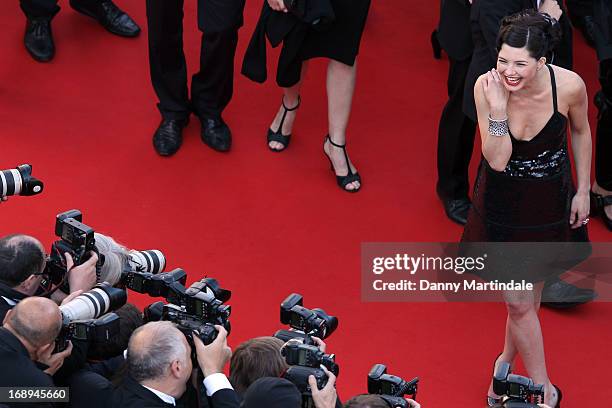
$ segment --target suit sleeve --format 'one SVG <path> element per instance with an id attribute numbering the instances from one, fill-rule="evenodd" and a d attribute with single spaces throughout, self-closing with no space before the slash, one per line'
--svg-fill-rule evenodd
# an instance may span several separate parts
<path id="1" fill-rule="evenodd" d="M 214 393 L 210 398 L 210 408 L 240 408 L 240 402 L 237 393 L 233 389 L 229 389 L 225 388 L 227 389 L 222 389 Z"/>

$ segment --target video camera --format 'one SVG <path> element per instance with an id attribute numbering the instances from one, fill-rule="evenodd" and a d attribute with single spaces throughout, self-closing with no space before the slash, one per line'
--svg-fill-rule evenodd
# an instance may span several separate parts
<path id="1" fill-rule="evenodd" d="M 537 408 L 539 403 L 543 403 L 544 399 L 544 386 L 539 384 L 535 384 L 531 379 L 523 376 L 511 374 L 509 362 L 503 362 L 498 365 L 493 378 L 493 390 L 498 395 L 506 397 L 501 404 L 496 405 L 497 407 L 510 408 Z"/>
<path id="2" fill-rule="evenodd" d="M 32 176 L 32 166 L 28 164 L 23 164 L 14 169 L 4 170 L 0 170 L 0 197 L 12 196 L 14 195 L 29 196 L 36 195 L 42 192 L 44 187 L 43 182 L 33 177 Z"/>
<path id="3" fill-rule="evenodd" d="M 280 305 L 280 320 L 282 324 L 289 324 L 290 330 L 280 330 L 275 333 L 274 336 L 286 342 L 292 339 L 297 338 L 302 339 L 303 343 L 309 345 L 316 345 L 310 337 L 316 337 L 323 339 L 329 337 L 338 326 L 338 318 L 329 315 L 322 309 L 316 308 L 311 310 L 303 307 L 303 296 L 299 294 L 293 293 L 286 298 Z"/>
<path id="4" fill-rule="evenodd" d="M 64 351 L 70 339 L 81 340 L 95 342 L 105 342 L 119 333 L 119 317 L 114 313 L 108 313 L 125 305 L 127 298 L 126 291 L 104 283 L 96 285 L 93 289 L 78 296 L 71 301 L 61 306 L 60 310 L 62 314 L 62 327 L 58 336 L 54 352 Z"/>
<path id="5" fill-rule="evenodd" d="M 368 375 L 368 394 L 376 394 L 386 401 L 389 407 L 409 408 L 408 402 L 404 398 L 407 394 L 412 399 L 416 400 L 419 379 L 416 377 L 408 382 L 397 376 L 387 374 L 387 367 L 382 364 L 375 364 L 370 371 Z"/>

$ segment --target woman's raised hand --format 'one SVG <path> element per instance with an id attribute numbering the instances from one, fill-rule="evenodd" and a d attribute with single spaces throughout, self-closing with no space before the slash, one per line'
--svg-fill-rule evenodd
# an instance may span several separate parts
<path id="1" fill-rule="evenodd" d="M 484 94 L 489 106 L 491 115 L 495 119 L 505 119 L 507 105 L 509 96 L 509 92 L 505 87 L 499 74 L 495 68 L 485 74 L 483 85 Z M 505 117 L 498 117 L 503 116 Z"/>
<path id="2" fill-rule="evenodd" d="M 273 10 L 277 11 L 286 12 L 284 13 L 288 12 L 283 0 L 267 0 L 269 5 Z"/>

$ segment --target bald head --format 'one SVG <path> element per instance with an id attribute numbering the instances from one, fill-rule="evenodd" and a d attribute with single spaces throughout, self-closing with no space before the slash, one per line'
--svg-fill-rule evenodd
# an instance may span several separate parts
<path id="1" fill-rule="evenodd" d="M 35 238 L 25 235 L 10 235 L 0 239 L 0 280 L 12 287 L 16 286 L 23 282 L 33 274 L 41 272 L 44 266 L 45 260 L 44 249 L 41 243 Z"/>
<path id="2" fill-rule="evenodd" d="M 161 379 L 169 373 L 170 366 L 174 360 L 185 361 L 188 356 L 187 342 L 182 332 L 176 328 L 173 323 L 165 321 L 158 322 L 150 322 L 134 331 L 128 345 L 128 357 L 127 359 L 128 371 L 132 378 L 138 382 Z"/>
<path id="3" fill-rule="evenodd" d="M 60 309 L 52 300 L 40 297 L 29 297 L 18 303 L 10 312 L 5 323 L 11 328 L 14 333 L 26 340 L 35 347 L 39 347 L 53 342 L 58 335 L 61 328 L 62 321 Z"/>

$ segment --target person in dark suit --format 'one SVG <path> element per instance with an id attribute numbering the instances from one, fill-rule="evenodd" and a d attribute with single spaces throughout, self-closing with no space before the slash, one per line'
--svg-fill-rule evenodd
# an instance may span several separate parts
<path id="1" fill-rule="evenodd" d="M 193 406 L 185 394 L 192 375 L 191 348 L 182 332 L 171 322 L 162 321 L 149 323 L 137 329 L 130 339 L 127 354 L 127 376 L 113 393 L 112 406 L 128 407 L 146 407 Z M 201 396 L 204 400 L 208 399 L 208 405 L 212 408 L 230 408 L 239 407 L 238 397 L 228 380 L 222 372 L 223 368 L 231 356 L 231 350 L 227 345 L 227 333 L 223 327 L 217 325 L 218 337 L 206 347 L 197 336 L 193 336 L 198 364 L 204 376 L 203 383 L 206 395 Z"/>
<path id="2" fill-rule="evenodd" d="M 24 39 L 25 48 L 36 61 L 43 62 L 51 61 L 55 54 L 55 47 L 51 27 L 51 20 L 59 11 L 58 0 L 20 0 L 20 6 L 26 17 L 26 27 Z M 140 29 L 130 16 L 123 11 L 110 0 L 70 0 L 70 6 L 78 12 L 96 20 L 108 31 L 121 37 L 135 37 L 140 33 Z"/>
<path id="3" fill-rule="evenodd" d="M 595 17 L 593 0 L 567 0 L 566 2 L 569 16 L 573 25 L 581 31 L 587 43 L 591 46 L 595 46 L 594 30 L 596 29 L 595 24 Z"/>
<path id="4" fill-rule="evenodd" d="M 474 141 L 474 137 L 476 126 L 475 122 L 464 114 L 462 107 L 465 81 L 473 50 L 470 27 L 470 4 L 468 0 L 441 0 L 440 19 L 437 31 L 437 38 L 442 48 L 446 51 L 450 62 L 447 86 L 448 90 L 448 99 L 441 116 L 439 125 L 437 159 L 438 178 L 436 190 L 438 195 L 443 202 L 446 214 L 453 221 L 465 226 L 470 203 L 468 196 L 469 185 L 468 174 L 468 168 Z"/>
<path id="5" fill-rule="evenodd" d="M 63 352 L 52 354 L 55 343 L 55 339 L 59 333 L 62 322 L 61 314 L 57 305 L 49 299 L 38 297 L 31 297 L 22 301 L 5 315 L 0 333 L 0 360 L 2 364 L 2 370 L 0 370 L 0 387 L 53 387 L 54 383 L 51 376 L 59 369 L 65 358 L 72 352 L 72 343 Z M 43 406 L 52 407 L 52 404 L 30 403 L 8 403 L 12 407 L 39 407 Z"/>
<path id="6" fill-rule="evenodd" d="M 230 129 L 222 118 L 222 112 L 230 101 L 233 93 L 234 58 L 238 39 L 238 31 L 243 23 L 243 11 L 245 0 L 198 0 L 198 25 L 203 34 L 200 55 L 200 71 L 192 77 L 191 92 L 191 102 L 188 96 L 186 60 L 183 50 L 183 0 L 146 0 L 149 46 L 149 62 L 152 84 L 159 100 L 158 107 L 162 116 L 162 120 L 153 137 L 153 146 L 160 156 L 170 156 L 177 152 L 182 143 L 182 130 L 187 124 L 192 110 L 202 123 L 201 134 L 202 141 L 215 150 L 223 152 L 230 150 L 232 140 Z"/>
<path id="7" fill-rule="evenodd" d="M 595 179 L 591 191 L 591 214 L 600 216 L 609 231 L 612 231 L 612 161 L 610 155 L 612 148 L 612 4 L 606 0 L 595 0 L 593 6 L 595 20 L 594 39 L 599 61 L 599 78 L 602 89 L 595 95 L 595 103 L 599 110 L 597 126 L 595 154 Z"/>

